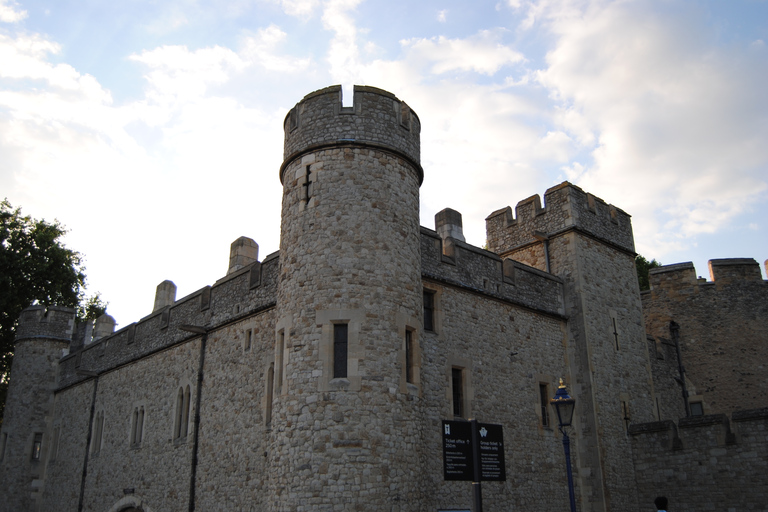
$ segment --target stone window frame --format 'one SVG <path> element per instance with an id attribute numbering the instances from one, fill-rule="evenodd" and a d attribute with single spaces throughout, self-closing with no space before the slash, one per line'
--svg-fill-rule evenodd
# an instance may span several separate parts
<path id="1" fill-rule="evenodd" d="M 148 407 L 144 401 L 139 402 L 134 402 L 130 419 L 129 442 L 129 448 L 136 449 L 141 447 L 145 433 L 145 427 L 147 423 L 147 411 Z"/>
<path id="2" fill-rule="evenodd" d="M 689 404 L 689 408 L 691 416 L 697 416 L 704 415 L 708 414 L 707 408 L 704 401 L 703 395 L 689 395 L 688 400 Z M 700 405 L 701 409 L 701 414 L 699 415 L 693 413 L 693 407 L 694 403 Z"/>
<path id="3" fill-rule="evenodd" d="M 294 178 L 297 186 L 297 190 L 293 191 L 298 197 L 297 203 L 299 212 L 303 212 L 307 209 L 315 206 L 317 202 L 316 197 L 316 187 L 320 173 L 323 167 L 323 162 L 317 160 L 315 152 L 302 156 L 300 163 L 297 166 L 294 174 Z M 307 177 L 307 170 L 311 171 L 311 181 L 309 187 L 305 187 Z M 309 201 L 306 200 L 306 194 L 309 194 Z"/>
<path id="4" fill-rule="evenodd" d="M 273 405 L 272 404 L 275 394 L 275 362 L 271 360 L 267 362 L 264 373 L 265 379 L 264 383 L 265 387 L 264 394 L 262 400 L 262 409 L 264 412 L 264 425 L 269 431 L 271 427 Z"/>
<path id="5" fill-rule="evenodd" d="M 175 390 L 173 401 L 175 405 L 172 426 L 172 438 L 174 443 L 179 444 L 185 443 L 189 435 L 190 418 L 192 417 L 192 394 L 194 387 L 191 382 L 185 379 L 179 383 L 179 385 Z"/>
<path id="6" fill-rule="evenodd" d="M 556 389 L 556 384 L 557 380 L 554 376 L 547 374 L 536 374 L 534 377 L 534 392 L 536 407 L 535 409 L 539 427 L 544 430 L 553 431 L 557 420 L 556 414 L 553 414 L 549 400 L 554 396 L 553 389 Z M 545 397 L 541 394 L 542 386 L 546 386 L 546 404 L 541 402 Z M 545 423 L 543 414 L 545 407 L 548 415 L 548 421 Z"/>
<path id="7" fill-rule="evenodd" d="M 422 283 L 423 293 L 422 298 L 427 294 L 432 295 L 432 329 L 430 330 L 423 328 L 424 332 L 429 332 L 435 334 L 439 334 L 442 332 L 443 322 L 442 299 L 443 287 L 429 283 Z M 422 326 L 426 325 L 426 321 L 422 320 Z M 426 309 L 423 310 L 422 314 L 426 314 Z"/>
<path id="8" fill-rule="evenodd" d="M 250 352 L 252 347 L 254 334 L 254 329 L 245 329 L 244 331 L 243 348 L 243 352 Z"/>
<path id="9" fill-rule="evenodd" d="M 397 313 L 396 318 L 398 333 L 398 339 L 402 340 L 398 359 L 401 370 L 399 381 L 399 392 L 415 396 L 421 396 L 421 372 L 422 358 L 421 337 L 418 327 L 418 319 L 413 316 L 407 315 L 403 313 Z M 408 361 L 407 346 L 406 347 L 408 333 L 410 333 L 411 351 L 410 365 L 411 381 L 408 380 L 408 370 L 407 365 Z"/>
<path id="10" fill-rule="evenodd" d="M 453 355 L 448 357 L 445 372 L 448 384 L 446 387 L 446 396 L 449 407 L 448 412 L 448 417 L 460 418 L 467 419 L 472 417 L 472 404 L 474 396 L 474 390 L 472 380 L 472 363 L 469 358 Z M 462 382 L 462 393 L 461 416 L 455 416 L 454 414 L 453 371 L 455 369 L 461 370 Z"/>
<path id="11" fill-rule="evenodd" d="M 33 462 L 40 462 L 42 459 L 43 453 L 43 440 L 44 436 L 42 432 L 35 432 L 33 435 L 33 439 L 30 460 Z"/>
<path id="12" fill-rule="evenodd" d="M 362 387 L 362 378 L 359 371 L 359 363 L 365 356 L 365 351 L 360 339 L 360 332 L 365 316 L 365 309 L 337 309 L 335 310 L 317 310 L 316 315 L 316 325 L 320 328 L 321 332 L 319 347 L 319 355 L 322 369 L 318 381 L 318 391 L 360 391 Z M 333 324 L 346 323 L 348 327 L 347 350 L 347 378 L 333 378 L 334 336 Z"/>
<path id="13" fill-rule="evenodd" d="M 287 376 L 286 368 L 290 357 L 290 337 L 291 323 L 290 316 L 286 316 L 276 323 L 275 332 L 274 352 L 273 356 L 274 366 L 274 385 L 273 389 L 275 396 L 284 396 L 288 393 Z"/>

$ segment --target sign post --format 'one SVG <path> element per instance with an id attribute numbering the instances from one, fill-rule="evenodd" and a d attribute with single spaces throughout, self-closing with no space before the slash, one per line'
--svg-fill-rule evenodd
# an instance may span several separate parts
<path id="1" fill-rule="evenodd" d="M 481 461 L 480 450 L 478 438 L 478 422 L 473 418 L 470 422 L 471 424 L 472 445 L 473 465 L 473 483 L 472 481 L 473 494 L 474 512 L 482 512 L 481 466 L 480 468 Z"/>
<path id="2" fill-rule="evenodd" d="M 444 480 L 472 481 L 474 512 L 482 512 L 482 498 L 481 481 L 506 481 L 503 438 L 503 429 L 501 425 L 479 423 L 475 419 L 468 421 L 443 421 L 443 442 Z"/>

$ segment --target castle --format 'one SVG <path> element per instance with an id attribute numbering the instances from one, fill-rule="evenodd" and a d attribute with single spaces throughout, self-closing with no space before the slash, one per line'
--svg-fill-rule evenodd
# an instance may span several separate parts
<path id="1" fill-rule="evenodd" d="M 487 250 L 465 243 L 460 213 L 447 208 L 436 215 L 435 230 L 419 226 L 420 119 L 408 106 L 386 90 L 356 86 L 352 107 L 342 107 L 340 86 L 307 94 L 286 116 L 284 162 L 279 171 L 283 191 L 280 251 L 258 260 L 258 244 L 244 236 L 232 243 L 228 274 L 216 282 L 176 301 L 173 282 L 158 285 L 153 313 L 113 333 L 115 321 L 105 315 L 93 325 L 75 323 L 74 310 L 33 305 L 22 313 L 0 443 L 0 511 L 427 511 L 472 509 L 470 482 L 444 481 L 441 420 L 474 419 L 503 426 L 506 480 L 483 483 L 485 510 L 567 511 L 568 493 L 561 436 L 550 401 L 562 376 L 577 404 L 571 436 L 576 505 L 581 512 L 648 511 L 656 494 L 668 495 L 674 510 L 768 510 L 768 379 L 768 287 L 755 260 L 712 260 L 712 282 L 700 282 L 691 263 L 653 269 L 650 292 L 639 292 L 630 215 L 567 182 L 525 200 L 487 216 Z"/>

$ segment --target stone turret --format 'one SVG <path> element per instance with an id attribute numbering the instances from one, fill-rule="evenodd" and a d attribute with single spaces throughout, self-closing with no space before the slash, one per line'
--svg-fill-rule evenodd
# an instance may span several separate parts
<path id="1" fill-rule="evenodd" d="M 419 209 L 419 189 L 423 174 L 419 161 L 419 119 L 409 107 L 389 92 L 369 87 L 355 87 L 353 107 L 343 107 L 339 85 L 310 93 L 285 118 L 285 160 L 279 172 L 283 186 L 280 282 L 278 292 L 274 371 L 275 375 L 270 479 L 276 502 L 275 510 L 296 510 L 305 507 L 342 509 L 345 504 L 368 501 L 388 510 L 417 498 L 419 491 L 418 454 L 406 440 L 418 438 L 418 370 L 406 373 L 406 343 L 416 355 L 422 320 Z M 316 491 L 333 487 L 339 489 L 338 493 Z"/>
<path id="2" fill-rule="evenodd" d="M 0 455 L 0 483 L 12 492 L 5 493 L 9 501 L 3 504 L 7 510 L 37 510 L 45 476 L 45 463 L 55 442 L 51 437 L 50 420 L 53 404 L 53 391 L 56 385 L 57 365 L 63 350 L 69 346 L 75 324 L 75 311 L 71 308 L 37 305 L 25 309 L 21 314 L 16 332 L 14 356 L 0 438 L 4 453 Z"/>

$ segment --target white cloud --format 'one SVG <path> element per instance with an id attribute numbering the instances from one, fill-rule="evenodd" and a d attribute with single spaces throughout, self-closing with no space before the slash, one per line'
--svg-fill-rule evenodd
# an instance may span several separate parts
<path id="1" fill-rule="evenodd" d="M 447 10 L 439 10 L 437 14 L 437 20 L 442 23 L 445 23 L 446 21 Z"/>
<path id="2" fill-rule="evenodd" d="M 310 58 L 299 58 L 288 55 L 275 53 L 275 49 L 286 40 L 287 34 L 277 26 L 273 24 L 266 28 L 260 29 L 255 37 L 246 37 L 239 54 L 247 61 L 260 65 L 268 71 L 289 72 L 299 71 L 305 69 L 310 65 Z"/>
<path id="3" fill-rule="evenodd" d="M 582 188 L 603 196 L 635 215 L 636 238 L 659 248 L 666 240 L 717 231 L 768 191 L 768 181 L 763 170 L 768 163 L 768 126 L 765 122 L 768 102 L 762 88 L 768 77 L 768 59 L 760 52 L 746 52 L 734 47 L 712 48 L 697 12 L 692 9 L 650 9 L 647 2 L 583 2 L 578 11 L 542 1 L 528 6 L 557 39 L 554 47 L 547 55 L 547 67 L 538 74 L 538 81 L 550 90 L 554 101 L 559 104 L 558 125 L 592 153 L 595 162 L 585 170 L 572 168 Z M 673 220 L 660 220 L 670 214 Z"/>
<path id="4" fill-rule="evenodd" d="M 23 10 L 19 10 L 19 4 L 13 0 L 0 0 L 0 22 L 11 23 L 16 23 L 26 18 L 27 16 L 27 11 Z"/>
<path id="5" fill-rule="evenodd" d="M 280 4 L 286 14 L 301 18 L 307 18 L 313 15 L 314 11 L 320 4 L 320 0 L 277 0 Z"/>
<path id="6" fill-rule="evenodd" d="M 24 35 L 14 39 L 9 36 L 0 34 L 0 61 L 4 63 L 0 68 L 0 77 L 15 79 L 40 80 L 46 82 L 50 86 L 59 90 L 78 94 L 99 102 L 111 102 L 111 98 L 108 92 L 103 89 L 92 76 L 79 74 L 74 68 L 66 64 L 53 65 L 45 60 L 49 54 L 57 54 L 60 50 L 59 46 L 36 35 L 28 36 Z"/>
<path id="7" fill-rule="evenodd" d="M 415 58 L 431 63 L 431 73 L 438 74 L 456 71 L 471 71 L 492 76 L 502 67 L 524 61 L 524 56 L 519 52 L 500 42 L 503 29 L 482 30 L 474 36 L 464 39 L 450 39 L 443 36 L 427 39 L 422 38 L 401 41 L 401 45 L 410 52 L 410 58 Z"/>
<path id="8" fill-rule="evenodd" d="M 163 46 L 137 55 L 133 55 L 129 58 L 145 65 L 151 70 L 145 77 L 151 88 L 147 96 L 162 102 L 161 97 L 172 96 L 181 101 L 204 95 L 210 85 L 225 83 L 229 78 L 231 73 L 240 71 L 247 65 L 237 53 L 230 49 L 217 46 L 191 51 L 185 46 Z"/>

